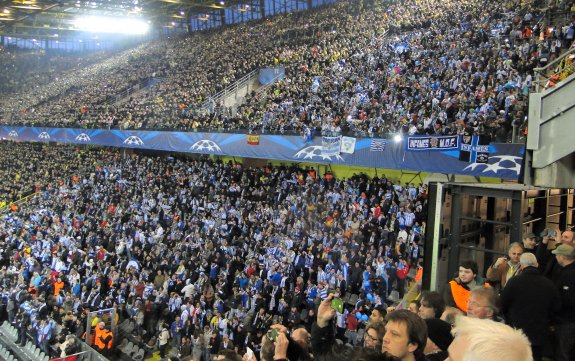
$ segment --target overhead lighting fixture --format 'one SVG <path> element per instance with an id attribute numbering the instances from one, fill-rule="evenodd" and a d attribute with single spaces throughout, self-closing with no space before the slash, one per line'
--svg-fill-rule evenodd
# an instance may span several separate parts
<path id="1" fill-rule="evenodd" d="M 3 10 L 3 14 L 10 14 L 10 10 L 8 8 L 4 8 Z"/>
<path id="2" fill-rule="evenodd" d="M 148 32 L 150 26 L 147 22 L 142 20 L 125 18 L 109 17 L 86 16 L 75 19 L 72 23 L 76 29 L 88 32 L 105 33 L 112 33 L 138 35 Z"/>
<path id="3" fill-rule="evenodd" d="M 0 17 L 0 21 L 13 21 L 16 19 L 9 17 Z"/>

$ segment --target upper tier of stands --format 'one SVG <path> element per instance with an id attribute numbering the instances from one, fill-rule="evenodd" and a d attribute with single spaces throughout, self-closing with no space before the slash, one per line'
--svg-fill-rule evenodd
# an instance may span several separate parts
<path id="1" fill-rule="evenodd" d="M 472 1 L 413 1 L 389 2 L 372 7 L 356 1 L 342 1 L 334 5 L 301 13 L 281 15 L 261 21 L 182 37 L 158 40 L 108 57 L 98 54 L 76 61 L 67 58 L 43 59 L 39 63 L 47 63 L 46 71 L 35 75 L 41 65 L 14 65 L 33 62 L 29 54 L 15 55 L 4 50 L 0 55 L 10 72 L 2 72 L 0 124 L 19 124 L 35 126 L 141 129 L 158 129 L 278 132 L 300 132 L 330 128 L 353 131 L 362 136 L 392 132 L 448 134 L 468 132 L 489 132 L 499 141 L 506 141 L 513 126 L 518 129 L 524 125 L 527 95 L 532 84 L 533 69 L 555 58 L 561 50 L 572 45 L 574 24 L 551 28 L 539 19 L 538 3 L 513 1 L 477 3 Z M 234 114 L 225 111 L 207 115 L 196 112 L 200 104 L 221 89 L 252 70 L 273 65 L 286 66 L 286 78 L 257 96 L 250 97 Z M 155 85 L 119 104 L 109 101 L 131 86 L 146 83 Z"/>

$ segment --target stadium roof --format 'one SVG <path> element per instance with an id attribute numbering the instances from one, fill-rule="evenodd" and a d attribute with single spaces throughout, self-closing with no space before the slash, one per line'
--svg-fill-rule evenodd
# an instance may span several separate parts
<path id="1" fill-rule="evenodd" d="M 229 9 L 240 12 L 260 11 L 261 0 L 113 0 L 0 0 L 0 35 L 20 37 L 51 38 L 58 38 L 76 36 L 81 29 L 76 28 L 72 21 L 79 16 L 101 16 L 140 19 L 150 22 L 154 27 L 160 27 L 175 23 L 186 23 L 190 19 L 206 20 L 211 15 Z"/>

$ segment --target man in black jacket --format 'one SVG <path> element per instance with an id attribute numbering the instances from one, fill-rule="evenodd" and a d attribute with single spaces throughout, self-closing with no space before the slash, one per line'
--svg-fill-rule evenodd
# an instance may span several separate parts
<path id="1" fill-rule="evenodd" d="M 533 253 L 524 253 L 520 258 L 521 273 L 510 279 L 501 294 L 502 311 L 506 321 L 512 327 L 522 329 L 530 341 L 534 360 L 541 360 L 542 354 L 542 348 L 551 322 L 556 314 L 561 308 L 561 303 L 558 291 L 553 283 L 539 272 L 537 260 Z"/>
<path id="2" fill-rule="evenodd" d="M 571 361 L 575 359 L 575 339 L 572 334 L 575 334 L 575 249 L 571 245 L 561 244 L 552 252 L 555 256 L 558 264 L 560 268 L 556 278 L 554 280 L 561 299 L 561 309 L 556 319 L 556 350 L 555 361 Z"/>

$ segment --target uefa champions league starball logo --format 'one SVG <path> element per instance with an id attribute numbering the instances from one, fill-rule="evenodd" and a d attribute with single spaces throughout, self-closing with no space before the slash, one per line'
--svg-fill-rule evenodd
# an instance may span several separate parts
<path id="1" fill-rule="evenodd" d="M 81 142 L 90 142 L 91 140 L 91 138 L 85 133 L 80 133 L 75 139 L 76 141 Z"/>
<path id="2" fill-rule="evenodd" d="M 317 146 L 310 146 L 303 149 L 297 152 L 293 157 L 305 160 L 314 160 L 318 159 L 331 161 L 336 160 L 343 161 L 343 158 L 338 154 L 331 155 L 322 153 L 322 146 L 315 145 Z"/>
<path id="3" fill-rule="evenodd" d="M 130 136 L 124 140 L 123 143 L 123 144 L 130 145 L 140 145 L 138 146 L 144 145 L 144 143 L 141 138 L 140 138 L 137 136 Z"/>
<path id="4" fill-rule="evenodd" d="M 512 171 L 519 175 L 521 168 L 522 157 L 515 156 L 509 155 L 499 155 L 495 156 L 490 156 L 488 160 L 496 160 L 492 163 L 473 163 L 464 168 L 464 170 L 471 170 L 473 171 L 477 168 L 481 170 L 481 173 L 492 173 L 496 174 L 503 170 Z"/>
<path id="5" fill-rule="evenodd" d="M 221 152 L 221 148 L 214 141 L 206 139 L 203 139 L 193 144 L 190 148 L 191 150 L 207 152 Z"/>

